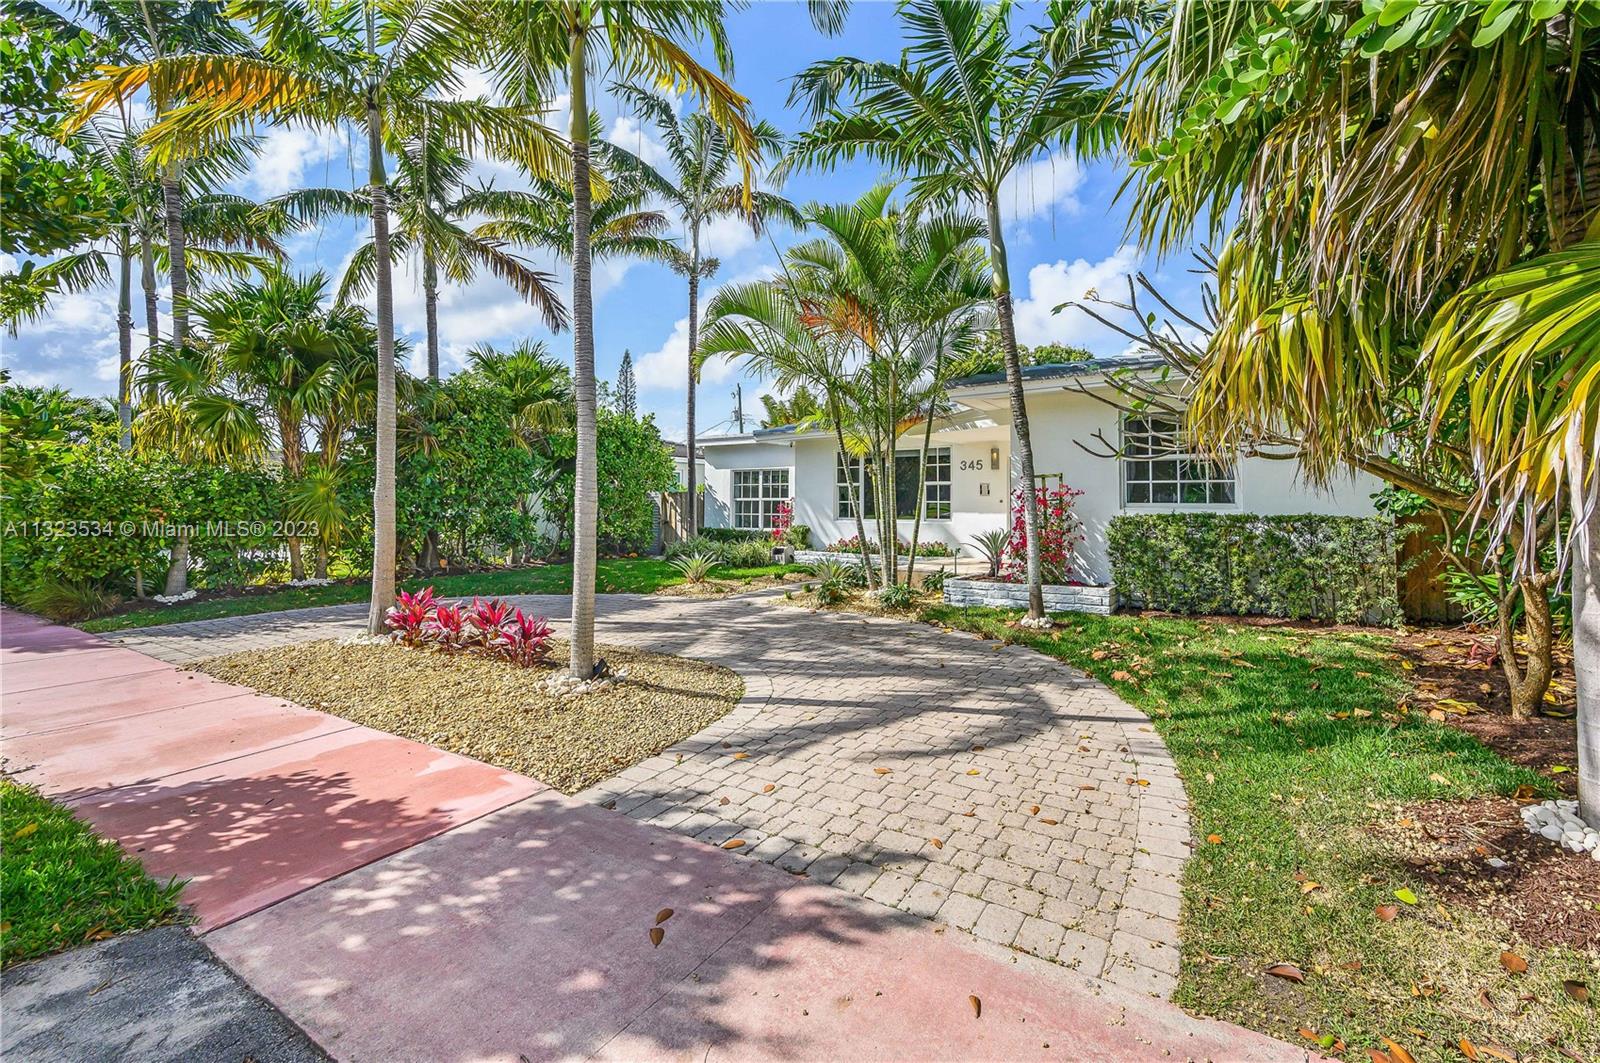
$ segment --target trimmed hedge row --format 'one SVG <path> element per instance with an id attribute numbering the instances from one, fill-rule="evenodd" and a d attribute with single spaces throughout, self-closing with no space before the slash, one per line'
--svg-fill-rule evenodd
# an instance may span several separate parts
<path id="1" fill-rule="evenodd" d="M 1255 614 L 1290 618 L 1394 624 L 1403 618 L 1398 596 L 1395 528 L 1388 518 L 1315 515 L 1270 516 L 1241 514 L 1161 513 L 1115 516 L 1108 526 L 1108 543 L 1114 583 L 1120 595 L 1147 608 L 1183 613 Z"/>

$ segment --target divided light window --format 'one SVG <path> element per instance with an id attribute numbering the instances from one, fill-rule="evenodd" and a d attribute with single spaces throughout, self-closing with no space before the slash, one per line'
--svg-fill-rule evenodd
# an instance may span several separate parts
<path id="1" fill-rule="evenodd" d="M 775 522 L 777 503 L 790 501 L 789 469 L 734 470 L 733 478 L 734 527 L 746 530 L 770 530 Z"/>
<path id="2" fill-rule="evenodd" d="M 1176 420 L 1168 417 L 1125 417 L 1123 424 L 1123 471 L 1125 504 L 1231 505 L 1235 500 L 1234 472 L 1231 465 L 1208 460 L 1192 451 Z"/>
<path id="3" fill-rule="evenodd" d="M 850 506 L 850 482 L 854 477 L 856 494 L 863 504 L 863 517 L 868 520 L 876 516 L 875 477 L 863 458 L 848 459 L 841 453 L 836 453 L 835 477 L 836 493 L 836 516 L 841 519 L 852 519 L 854 515 Z M 929 449 L 924 484 L 924 520 L 949 520 L 952 512 L 951 477 L 952 464 L 950 447 Z M 895 460 L 896 506 L 898 519 L 912 520 L 916 515 L 917 465 L 919 451 L 897 452 Z"/>

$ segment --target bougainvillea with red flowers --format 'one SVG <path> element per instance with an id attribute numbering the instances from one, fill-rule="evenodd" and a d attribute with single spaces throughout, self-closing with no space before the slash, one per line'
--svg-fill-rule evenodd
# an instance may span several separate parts
<path id="1" fill-rule="evenodd" d="M 1081 523 L 1074 510 L 1076 499 L 1085 492 L 1062 484 L 1034 489 L 1039 511 L 1040 557 L 1043 582 L 1049 584 L 1073 584 L 1081 582 L 1076 575 L 1078 547 L 1086 540 Z M 1007 545 L 1002 575 L 1009 582 L 1025 582 L 1027 577 L 1027 538 L 1025 522 L 1025 495 L 1023 489 L 1017 489 L 1013 496 L 1011 537 Z"/>
<path id="2" fill-rule="evenodd" d="M 771 536 L 774 544 L 782 544 L 793 522 L 793 507 L 790 501 L 780 501 L 775 504 Z"/>

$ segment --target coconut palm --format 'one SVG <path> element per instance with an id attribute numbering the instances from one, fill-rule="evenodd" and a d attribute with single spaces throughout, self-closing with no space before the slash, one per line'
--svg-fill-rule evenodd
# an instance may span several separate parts
<path id="1" fill-rule="evenodd" d="M 670 4 L 643 4 L 614 0 L 554 0 L 536 5 L 507 2 L 470 5 L 489 44 L 489 61 L 509 99 L 541 102 L 563 77 L 569 93 L 573 207 L 572 296 L 576 422 L 573 584 L 569 670 L 576 677 L 588 679 L 594 670 L 593 639 L 597 550 L 598 489 L 590 227 L 592 210 L 589 81 L 591 67 L 607 60 L 624 81 L 649 80 L 663 87 L 689 89 L 729 139 L 743 172 L 747 198 L 758 143 L 747 115 L 747 100 L 689 54 L 683 45 L 694 38 L 708 38 L 718 63 L 725 71 L 731 64 L 721 0 L 685 0 Z"/>
<path id="2" fill-rule="evenodd" d="M 161 116 L 144 138 L 158 166 L 203 153 L 211 145 L 235 137 L 260 120 L 330 126 L 357 122 L 365 127 L 368 152 L 368 199 L 373 228 L 377 332 L 373 582 L 367 629 L 379 633 L 395 591 L 395 351 L 386 151 L 426 131 L 469 154 L 481 145 L 497 156 L 517 158 L 533 173 L 557 173 L 562 161 L 559 137 L 538 121 L 542 99 L 512 106 L 440 97 L 460 90 L 459 62 L 467 61 L 474 41 L 471 22 L 478 9 L 467 5 L 393 7 L 366 2 L 358 6 L 267 0 L 239 0 L 229 11 L 248 21 L 260 54 L 185 54 L 109 69 L 77 88 L 84 113 L 91 114 L 148 86 L 154 96 L 185 101 L 179 110 Z"/>
<path id="3" fill-rule="evenodd" d="M 791 100 L 804 102 L 813 125 L 794 140 L 785 166 L 830 168 L 855 157 L 875 158 L 911 180 L 912 209 L 931 202 L 976 204 L 985 214 L 997 322 L 1002 338 L 1021 486 L 1034 484 L 1034 459 L 1015 336 L 1011 283 L 1001 207 L 1001 192 L 1011 174 L 1050 151 L 1071 151 L 1084 158 L 1111 148 L 1120 125 L 1106 85 L 1131 43 L 1131 32 L 1107 12 L 1098 12 L 1085 0 L 1062 0 L 1047 7 L 1045 25 L 1013 33 L 1011 3 L 987 5 L 971 0 L 908 0 L 898 9 L 909 43 L 898 64 L 843 57 L 812 65 L 795 79 Z M 1031 490 L 1024 490 L 1031 619 L 1044 618 L 1036 507 Z"/>
<path id="4" fill-rule="evenodd" d="M 799 214 L 791 202 L 771 192 L 751 189 L 731 180 L 735 157 L 732 145 L 715 122 L 704 112 L 693 112 L 680 120 L 672 104 L 660 95 L 626 84 L 617 93 L 643 118 L 657 127 L 672 171 L 655 184 L 655 189 L 677 216 L 683 231 L 683 247 L 668 261 L 674 270 L 688 278 L 686 444 L 689 454 L 695 452 L 697 367 L 694 358 L 699 336 L 699 291 L 701 280 L 712 276 L 720 265 L 717 259 L 702 255 L 701 237 L 704 226 L 715 219 L 731 217 L 746 219 L 757 234 L 773 218 L 799 224 Z M 767 159 L 781 151 L 782 137 L 774 127 L 763 121 L 754 127 L 759 153 Z M 686 492 L 692 500 L 696 492 L 696 463 L 688 462 Z M 687 506 L 687 537 L 696 535 L 696 505 Z"/>

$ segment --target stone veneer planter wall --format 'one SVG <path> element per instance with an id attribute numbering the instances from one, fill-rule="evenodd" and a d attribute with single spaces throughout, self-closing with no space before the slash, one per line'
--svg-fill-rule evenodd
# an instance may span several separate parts
<path id="1" fill-rule="evenodd" d="M 798 564 L 814 564 L 825 561 L 851 562 L 860 563 L 860 554 L 856 552 L 826 551 L 820 550 L 796 550 L 793 554 L 793 561 Z M 918 567 L 924 566 L 931 562 L 936 563 L 951 563 L 957 559 L 949 556 L 936 556 L 922 555 L 917 558 Z M 902 566 L 906 564 L 907 558 L 901 554 L 899 561 Z M 874 563 L 878 562 L 876 554 L 870 555 Z"/>
<path id="2" fill-rule="evenodd" d="M 1029 601 L 1027 584 L 952 578 L 945 581 L 942 599 L 948 604 L 1027 609 Z M 1117 604 L 1113 586 L 1069 585 L 1046 585 L 1042 588 L 1046 611 L 1053 612 L 1069 611 L 1109 615 Z"/>

